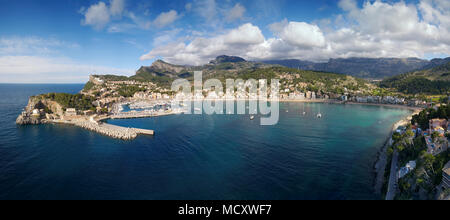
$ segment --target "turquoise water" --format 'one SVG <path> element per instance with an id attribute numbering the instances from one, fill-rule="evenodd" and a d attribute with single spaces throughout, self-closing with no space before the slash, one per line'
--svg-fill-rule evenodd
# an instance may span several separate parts
<path id="1" fill-rule="evenodd" d="M 0 102 L 2 128 L 0 132 L 0 199 L 379 199 L 373 192 L 373 166 L 378 151 L 388 135 L 392 124 L 408 114 L 407 110 L 373 106 L 321 104 L 281 103 L 280 122 L 275 126 L 260 126 L 258 117 L 251 122 L 249 116 L 233 115 L 176 115 L 154 118 L 123 120 L 110 120 L 109 123 L 124 126 L 153 129 L 157 132 L 154 137 L 142 136 L 133 141 L 116 140 L 72 126 L 48 125 L 17 127 L 14 123 L 15 118 L 26 103 L 29 95 L 50 91 L 77 93 L 83 85 L 0 85 L 0 91 L 4 97 Z M 312 116 L 320 110 L 325 118 L 319 119 Z M 301 116 L 304 106 L 309 115 Z"/>

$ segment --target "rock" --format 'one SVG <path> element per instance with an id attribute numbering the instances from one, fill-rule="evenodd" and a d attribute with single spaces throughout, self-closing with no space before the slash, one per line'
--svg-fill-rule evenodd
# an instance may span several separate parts
<path id="1" fill-rule="evenodd" d="M 40 117 L 44 115 L 38 116 L 33 116 L 32 114 L 34 109 L 47 109 L 57 115 L 63 115 L 64 113 L 62 106 L 56 102 L 51 100 L 43 99 L 36 97 L 30 97 L 30 98 L 27 105 L 22 113 L 18 116 L 16 120 L 16 124 L 21 125 L 32 125 L 41 124 L 42 122 L 42 117 Z M 47 117 L 47 113 L 45 116 Z"/>
<path id="2" fill-rule="evenodd" d="M 32 116 L 28 116 L 24 115 L 20 114 L 16 120 L 16 124 L 21 125 L 34 125 L 41 124 L 41 122 L 40 118 Z"/>

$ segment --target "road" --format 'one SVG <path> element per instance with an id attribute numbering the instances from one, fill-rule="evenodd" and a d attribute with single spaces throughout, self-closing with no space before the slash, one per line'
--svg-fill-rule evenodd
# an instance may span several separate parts
<path id="1" fill-rule="evenodd" d="M 397 150 L 394 150 L 391 166 L 389 181 L 388 190 L 386 196 L 386 200 L 392 200 L 396 197 L 395 196 L 398 186 L 398 174 L 397 170 L 398 166 L 398 154 Z"/>

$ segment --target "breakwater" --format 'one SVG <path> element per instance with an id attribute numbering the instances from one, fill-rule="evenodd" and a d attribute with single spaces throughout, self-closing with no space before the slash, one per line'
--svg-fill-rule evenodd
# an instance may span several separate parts
<path id="1" fill-rule="evenodd" d="M 109 124 L 105 123 L 97 123 L 85 121 L 78 121 L 69 123 L 82 128 L 102 134 L 113 138 L 125 140 L 131 140 L 135 139 L 138 135 L 142 134 L 143 135 L 154 135 L 154 131 L 152 130 L 132 128 L 127 128 Z"/>

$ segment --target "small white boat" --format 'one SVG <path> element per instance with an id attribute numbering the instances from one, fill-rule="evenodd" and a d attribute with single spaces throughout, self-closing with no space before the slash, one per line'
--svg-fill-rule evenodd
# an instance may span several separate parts
<path id="1" fill-rule="evenodd" d="M 254 120 L 255 118 L 255 116 L 250 116 L 250 120 Z"/>
<path id="2" fill-rule="evenodd" d="M 194 108 L 195 111 L 201 111 L 201 109 L 199 108 Z"/>
<path id="3" fill-rule="evenodd" d="M 303 112 L 303 115 L 306 115 L 306 112 Z"/>

